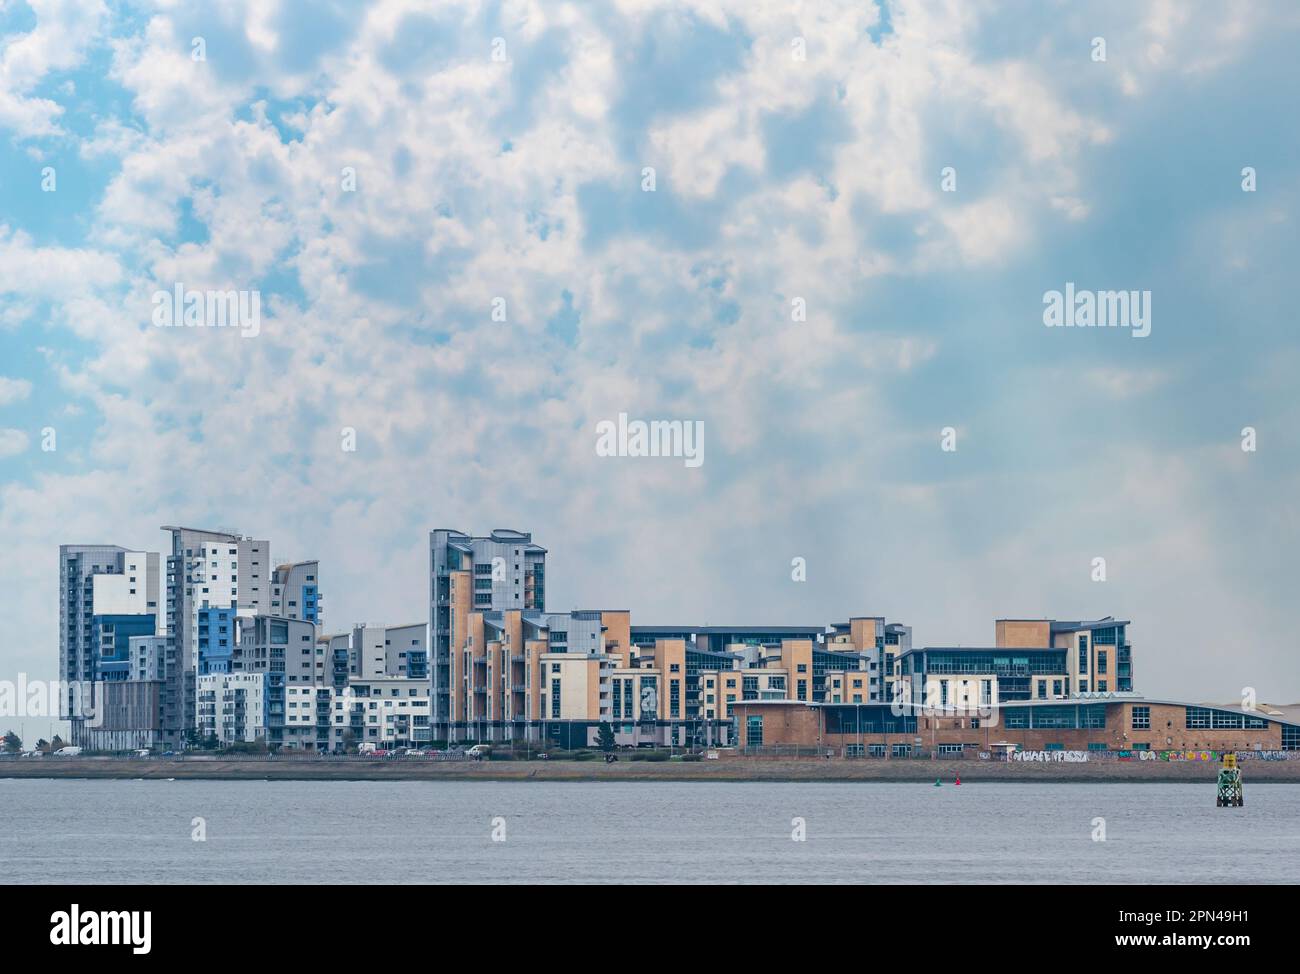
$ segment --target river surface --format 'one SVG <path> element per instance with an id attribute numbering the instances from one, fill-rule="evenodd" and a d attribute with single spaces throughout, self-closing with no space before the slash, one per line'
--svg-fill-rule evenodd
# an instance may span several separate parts
<path id="1" fill-rule="evenodd" d="M 0 779 L 0 883 L 913 883 L 1291 883 L 1300 878 L 1300 784 L 1247 784 L 1245 808 L 1216 808 L 1213 783 L 1191 784 L 884 783 L 600 782 L 451 782 Z"/>

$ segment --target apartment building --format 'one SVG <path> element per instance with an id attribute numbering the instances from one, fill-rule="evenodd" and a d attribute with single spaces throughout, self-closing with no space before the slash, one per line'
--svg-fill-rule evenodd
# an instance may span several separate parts
<path id="1" fill-rule="evenodd" d="M 198 676 L 197 681 L 197 731 L 202 740 L 217 739 L 224 747 L 237 743 L 266 742 L 268 734 L 267 722 L 269 709 L 268 690 L 268 674 L 264 672 L 223 672 Z"/>
<path id="2" fill-rule="evenodd" d="M 543 611 L 545 607 L 545 549 L 533 542 L 530 533 L 504 529 L 493 530 L 488 536 L 476 537 L 457 530 L 437 529 L 430 532 L 430 579 L 431 679 L 435 732 L 439 738 L 455 738 L 466 733 L 464 715 L 473 704 L 464 696 L 469 685 L 466 672 L 460 668 L 471 612 Z"/>
<path id="3" fill-rule="evenodd" d="M 284 691 L 285 709 L 278 736 L 278 744 L 282 749 L 312 751 L 332 751 L 331 731 L 335 693 L 331 686 L 316 685 L 286 685 Z"/>
<path id="4" fill-rule="evenodd" d="M 1066 669 L 1069 683 L 1065 691 L 1067 695 L 1094 692 L 1131 692 L 1134 688 L 1132 649 L 1127 636 L 1128 620 L 1118 620 L 1108 616 L 1101 619 L 1088 621 L 1062 621 L 1043 619 L 998 619 L 995 623 L 995 643 L 1000 648 L 1045 647 L 1067 650 Z"/>
<path id="5" fill-rule="evenodd" d="M 321 709 L 320 699 L 328 696 L 329 728 L 329 749 L 340 752 L 367 742 L 385 750 L 426 745 L 433 740 L 430 687 L 426 680 L 406 677 L 387 677 L 354 681 L 342 693 L 329 688 L 317 688 L 317 712 Z"/>
<path id="6" fill-rule="evenodd" d="M 852 617 L 849 622 L 834 625 L 825 640 L 827 649 L 856 652 L 865 656 L 867 660 L 868 681 L 865 687 L 869 692 L 864 702 L 879 701 L 892 699 L 893 693 L 891 686 L 894 679 L 895 660 L 912 648 L 912 630 L 910 626 L 887 622 L 884 617 Z M 819 694 L 816 699 L 826 699 L 826 694 Z M 836 683 L 843 683 L 842 679 L 836 678 Z"/>
<path id="7" fill-rule="evenodd" d="M 70 721 L 72 743 L 85 747 L 109 746 L 103 735 L 95 733 L 94 721 L 86 720 L 96 706 L 94 684 L 129 680 L 131 672 L 130 638 L 164 632 L 165 617 L 160 598 L 160 556 L 156 553 L 133 550 L 113 545 L 60 545 L 59 644 L 59 674 L 64 685 L 60 700 L 60 716 Z M 140 698 L 133 696 L 131 708 L 122 703 L 118 713 L 137 712 Z"/>
<path id="8" fill-rule="evenodd" d="M 175 526 L 162 526 L 171 536 L 171 550 L 166 560 L 166 622 L 167 644 L 163 663 L 162 722 L 168 745 L 179 748 L 190 731 L 197 728 L 197 680 L 200 673 L 235 672 L 230 663 L 234 648 L 233 619 L 236 614 L 254 615 L 270 608 L 270 541 L 249 539 L 232 533 Z M 219 630 L 227 628 L 224 638 Z"/>
<path id="9" fill-rule="evenodd" d="M 165 635 L 153 635 L 151 636 L 132 636 L 129 640 L 129 654 L 131 661 L 130 681 L 161 681 L 163 677 L 164 662 L 166 651 L 167 639 Z"/>
<path id="10" fill-rule="evenodd" d="M 319 573 L 319 562 L 314 560 L 280 565 L 271 572 L 269 615 L 298 620 L 309 621 L 323 628 L 323 594 L 320 590 Z"/>
<path id="11" fill-rule="evenodd" d="M 282 618 L 266 615 L 238 616 L 238 638 L 230 659 L 230 674 L 262 674 L 265 704 L 265 742 L 269 747 L 296 746 L 302 743 L 297 733 L 286 733 L 289 687 L 311 687 L 317 685 L 317 645 L 315 624 L 306 620 Z"/>
<path id="12" fill-rule="evenodd" d="M 541 735 L 539 720 L 599 720 L 600 671 L 616 664 L 626 650 L 627 612 L 576 611 L 568 613 L 547 613 L 539 611 L 508 610 L 467 613 L 464 622 L 464 641 L 458 644 L 449 668 L 458 682 L 450 688 L 451 730 L 456 740 L 538 739 Z M 607 641 L 606 617 L 615 631 L 623 633 L 624 642 Z M 580 680 L 591 687 L 591 706 L 586 706 L 587 693 L 576 691 Z"/>
<path id="13" fill-rule="evenodd" d="M 999 702 L 1037 699 L 1055 699 L 1068 696 L 1071 684 L 1065 649 L 1040 648 L 1008 649 L 976 647 L 925 647 L 906 651 L 897 661 L 898 674 L 895 683 L 897 699 L 919 706 L 965 708 L 973 709 Z"/>

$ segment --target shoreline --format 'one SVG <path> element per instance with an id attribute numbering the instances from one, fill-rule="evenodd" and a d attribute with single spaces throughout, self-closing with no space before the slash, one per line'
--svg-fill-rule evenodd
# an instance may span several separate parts
<path id="1" fill-rule="evenodd" d="M 291 759 L 257 760 L 188 759 L 177 761 L 160 760 L 47 758 L 33 761 L 0 762 L 0 779 L 36 778 L 47 779 L 347 781 L 374 781 L 771 782 L 892 782 L 952 784 L 956 780 L 986 783 L 1194 783 L 1214 788 L 1218 765 L 1210 762 L 1159 762 L 1019 763 L 942 760 L 732 758 L 709 762 L 604 762 L 559 760 L 455 762 L 404 760 L 343 761 Z M 1243 761 L 1244 783 L 1300 783 L 1300 761 Z"/>

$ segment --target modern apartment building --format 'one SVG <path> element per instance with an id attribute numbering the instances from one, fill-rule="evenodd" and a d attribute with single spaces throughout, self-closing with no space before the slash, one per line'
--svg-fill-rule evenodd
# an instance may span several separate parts
<path id="1" fill-rule="evenodd" d="M 196 708 L 197 679 L 201 671 L 226 672 L 234 646 L 221 646 L 220 627 L 231 625 L 229 609 L 238 614 L 257 614 L 270 608 L 270 541 L 257 541 L 231 533 L 165 525 L 162 529 L 171 534 L 171 550 L 166 561 L 166 624 L 168 640 L 164 661 L 164 684 L 162 692 L 162 725 L 169 745 L 179 748 L 190 730 L 197 729 Z"/>
<path id="2" fill-rule="evenodd" d="M 437 529 L 430 532 L 430 615 L 432 665 L 431 674 L 434 732 L 441 740 L 464 732 L 463 722 L 454 716 L 457 694 L 461 694 L 462 706 L 467 685 L 465 672 L 457 669 L 458 649 L 464 646 L 470 612 L 543 611 L 545 607 L 545 549 L 533 542 L 530 533 L 498 528 L 485 537 L 475 537 L 456 530 Z"/>
<path id="3" fill-rule="evenodd" d="M 198 676 L 197 681 L 197 728 L 200 738 L 206 740 L 214 738 L 225 746 L 237 743 L 252 743 L 266 740 L 268 707 L 267 674 L 263 672 L 223 672 Z"/>
<path id="4" fill-rule="evenodd" d="M 394 626 L 372 624 L 355 624 L 351 633 L 329 637 L 331 646 L 346 651 L 346 676 L 352 679 L 371 679 L 386 676 L 397 676 L 423 680 L 428 678 L 427 625 L 423 623 Z"/>
<path id="5" fill-rule="evenodd" d="M 998 648 L 1049 647 L 1066 650 L 1066 676 L 1069 681 L 1064 693 L 1071 696 L 1081 693 L 1131 692 L 1134 688 L 1132 649 L 1127 636 L 1128 620 L 1118 620 L 1108 616 L 1101 619 L 1088 621 L 1062 621 L 1043 619 L 998 619 L 995 624 L 995 641 Z"/>
<path id="6" fill-rule="evenodd" d="M 165 635 L 153 635 L 151 636 L 132 636 L 129 641 L 129 653 L 131 661 L 130 680 L 141 681 L 162 681 L 163 677 L 167 640 Z"/>
<path id="7" fill-rule="evenodd" d="M 277 566 L 271 574 L 271 597 L 269 615 L 313 622 L 319 628 L 323 628 L 323 595 L 320 589 L 318 561 L 313 560 Z"/>
<path id="8" fill-rule="evenodd" d="M 355 681 L 343 692 L 326 689 L 329 698 L 326 707 L 332 719 L 328 725 L 330 750 L 340 751 L 367 743 L 382 749 L 423 746 L 433 740 L 430 710 L 430 690 L 427 680 L 404 677 L 388 677 Z"/>
<path id="9" fill-rule="evenodd" d="M 920 706 L 979 709 L 1000 702 L 1039 699 L 1056 699 L 1069 696 L 1070 680 L 1066 650 L 1045 647 L 1013 649 L 974 647 L 925 647 L 911 650 L 901 655 L 896 664 L 898 671 L 894 685 L 899 699 Z"/>
<path id="10" fill-rule="evenodd" d="M 449 694 L 452 740 L 483 740 L 540 739 L 539 720 L 599 720 L 599 675 L 587 680 L 587 671 L 614 666 L 623 656 L 606 650 L 616 646 L 627 653 L 627 612 L 609 612 L 611 623 L 621 637 L 606 638 L 605 612 L 585 610 L 565 614 L 518 610 L 472 611 L 464 615 L 463 640 L 456 644 L 448 667 L 453 679 Z M 553 713 L 567 713 L 571 716 L 551 717 Z"/>
<path id="11" fill-rule="evenodd" d="M 61 683 L 60 716 L 70 721 L 72 742 L 77 746 L 98 747 L 106 745 L 92 732 L 102 720 L 88 721 L 86 717 L 105 704 L 96 701 L 96 684 L 126 681 L 131 675 L 131 637 L 151 636 L 164 631 L 160 594 L 160 555 L 112 545 L 64 545 L 60 546 L 59 671 Z M 139 712 L 140 697 L 132 697 L 132 706 L 121 705 L 119 712 Z"/>
<path id="12" fill-rule="evenodd" d="M 286 735 L 288 707 L 288 688 L 295 686 L 315 686 L 317 682 L 317 645 L 315 625 L 309 621 L 281 618 L 265 615 L 239 617 L 239 639 L 232 652 L 230 673 L 263 674 L 265 709 L 265 742 L 271 748 L 299 743 L 297 734 Z"/>

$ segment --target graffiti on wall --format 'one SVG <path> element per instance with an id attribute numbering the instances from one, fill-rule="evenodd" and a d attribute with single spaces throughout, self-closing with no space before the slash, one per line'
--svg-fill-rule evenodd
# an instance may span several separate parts
<path id="1" fill-rule="evenodd" d="M 1049 762 L 1082 763 L 1089 761 L 1089 753 L 1085 751 L 1069 750 L 1035 751 L 1025 750 L 1012 752 L 1011 757 L 1013 761 L 1030 762 Z"/>

